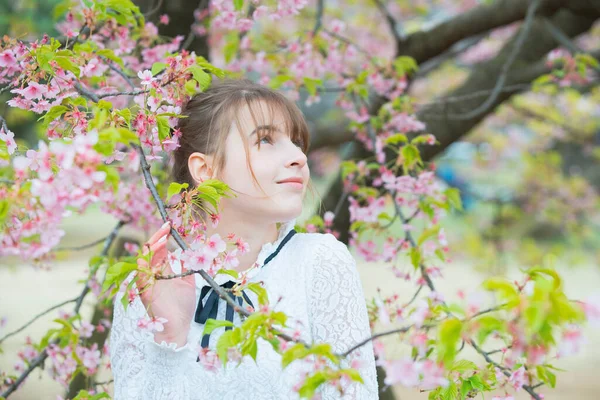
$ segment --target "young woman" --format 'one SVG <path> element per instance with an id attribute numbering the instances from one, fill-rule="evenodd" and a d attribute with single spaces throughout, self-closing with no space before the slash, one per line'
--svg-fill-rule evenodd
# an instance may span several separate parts
<path id="1" fill-rule="evenodd" d="M 215 228 L 209 223 L 205 233 L 208 237 L 217 234 L 224 238 L 231 231 L 249 244 L 249 251 L 239 256 L 236 271 L 246 272 L 247 281 L 264 283 L 271 307 L 288 315 L 290 325 L 298 327 L 299 338 L 309 343 L 323 342 L 332 344 L 334 351 L 340 353 L 370 336 L 369 322 L 361 284 L 354 260 L 346 246 L 330 234 L 297 233 L 293 228 L 300 213 L 310 177 L 306 157 L 309 135 L 305 120 L 296 105 L 281 94 L 247 80 L 225 80 L 213 84 L 206 92 L 194 96 L 182 111 L 187 117 L 180 120 L 180 147 L 174 152 L 173 178 L 194 187 L 205 179 L 216 178 L 226 183 L 235 193 L 237 197 L 221 199 L 220 221 Z M 314 365 L 299 360 L 282 369 L 281 358 L 267 341 L 259 338 L 256 362 L 249 356 L 216 368 L 207 368 L 206 359 L 198 356 L 211 353 L 224 329 L 219 327 L 209 335 L 202 335 L 206 319 L 231 320 L 237 327 L 242 321 L 197 273 L 182 279 L 159 280 L 152 289 L 136 296 L 125 312 L 120 300 L 124 293 L 119 293 L 115 301 L 113 325 L 110 337 L 110 349 L 116 399 L 298 399 L 297 386 Z M 321 399 L 378 399 L 378 391 L 373 348 L 371 342 L 350 354 L 344 365 L 358 369 L 365 384 L 342 379 L 339 384 L 344 390 L 343 397 L 337 387 L 323 385 L 317 392 Z M 153 252 L 152 265 L 165 262 L 170 225 L 166 224 L 145 243 Z M 167 318 L 161 333 L 138 328 L 138 321 L 145 317 Z M 229 289 L 234 282 L 230 275 L 217 274 L 215 282 Z M 245 290 L 243 305 L 259 305 L 254 292 Z M 177 273 L 187 270 L 185 265 L 172 265 L 172 272 Z"/>

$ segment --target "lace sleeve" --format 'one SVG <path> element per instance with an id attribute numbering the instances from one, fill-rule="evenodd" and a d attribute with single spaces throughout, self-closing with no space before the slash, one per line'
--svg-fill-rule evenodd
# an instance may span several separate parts
<path id="1" fill-rule="evenodd" d="M 345 245 L 330 234 L 325 234 L 316 249 L 316 258 L 313 266 L 312 277 L 308 279 L 309 311 L 312 337 L 315 342 L 331 343 L 334 352 L 341 353 L 371 335 L 365 299 L 355 260 Z M 378 387 L 375 361 L 372 343 L 370 342 L 351 353 L 343 363 L 343 367 L 350 367 L 351 362 L 359 372 L 365 384 L 352 381 L 344 390 L 344 399 L 358 399 L 363 400 L 378 399 Z M 330 384 L 320 389 L 322 400 L 339 399 L 341 393 Z"/>
<path id="2" fill-rule="evenodd" d="M 113 323 L 110 335 L 110 358 L 114 380 L 114 400 L 142 399 L 147 400 L 190 399 L 190 375 L 195 367 L 196 355 L 189 343 L 182 347 L 176 349 L 176 344 L 163 342 L 159 344 L 154 341 L 154 336 L 151 332 L 140 330 L 137 326 L 137 321 L 148 314 L 138 296 L 125 310 L 120 300 L 124 293 L 120 292 L 115 296 Z"/>

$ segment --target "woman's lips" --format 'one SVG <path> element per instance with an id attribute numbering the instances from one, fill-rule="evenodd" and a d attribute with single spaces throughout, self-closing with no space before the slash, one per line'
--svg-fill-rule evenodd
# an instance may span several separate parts
<path id="1" fill-rule="evenodd" d="M 279 183 L 285 185 L 291 188 L 302 190 L 303 188 L 303 184 L 299 182 L 295 182 L 291 181 L 293 182 L 285 182 Z"/>

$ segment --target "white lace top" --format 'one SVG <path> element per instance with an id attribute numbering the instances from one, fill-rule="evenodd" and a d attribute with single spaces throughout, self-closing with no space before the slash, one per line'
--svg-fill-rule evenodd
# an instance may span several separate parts
<path id="1" fill-rule="evenodd" d="M 135 399 L 182 399 L 298 399 L 297 387 L 312 364 L 299 359 L 282 369 L 281 358 L 267 341 L 259 338 L 256 362 L 249 356 L 244 357 L 239 366 L 234 362 L 228 362 L 224 368 L 221 362 L 217 371 L 210 371 L 196 360 L 204 326 L 192 320 L 187 344 L 179 348 L 173 343 L 155 343 L 153 333 L 137 329 L 137 321 L 148 314 L 138 297 L 125 311 L 119 299 L 124 295 L 120 292 L 115 300 L 113 324 L 110 336 L 110 353 L 114 382 L 114 400 Z M 263 281 L 271 307 L 288 315 L 288 326 L 299 326 L 302 340 L 309 342 L 331 343 L 334 352 L 341 353 L 371 335 L 364 295 L 354 259 L 345 245 L 330 234 L 297 233 L 284 245 L 279 253 L 263 267 L 264 262 L 294 226 L 295 219 L 280 225 L 278 240 L 262 247 L 257 259 L 260 267 L 248 271 L 248 277 L 251 282 Z M 365 382 L 342 381 L 344 396 L 332 385 L 323 385 L 316 393 L 322 400 L 337 399 L 378 399 L 378 388 L 373 348 L 370 342 L 351 354 L 342 366 L 349 367 L 351 361 Z M 208 347 L 213 350 L 224 328 L 217 328 L 211 333 Z M 200 297 L 201 288 L 208 284 L 196 273 L 196 302 Z M 225 320 L 226 303 L 220 298 L 217 319 Z M 215 278 L 220 285 L 234 278 L 219 273 Z M 259 304 L 256 294 L 249 290 L 244 290 L 255 306 Z M 233 319 L 235 326 L 242 324 L 239 315 L 235 313 Z"/>

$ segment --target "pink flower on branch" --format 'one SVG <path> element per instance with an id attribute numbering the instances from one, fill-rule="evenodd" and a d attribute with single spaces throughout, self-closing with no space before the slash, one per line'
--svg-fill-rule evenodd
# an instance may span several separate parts
<path id="1" fill-rule="evenodd" d="M 14 139 L 14 134 L 13 132 L 9 130 L 5 130 L 3 126 L 0 126 L 0 140 L 1 140 L 6 143 L 8 152 L 9 155 L 13 154 L 17 148 L 17 145 L 15 140 Z"/>
<path id="2" fill-rule="evenodd" d="M 12 89 L 10 92 L 20 94 L 24 98 L 28 100 L 39 99 L 45 94 L 47 93 L 47 86 L 38 83 L 31 80 L 26 87 L 22 89 Z"/>
<path id="3" fill-rule="evenodd" d="M 150 70 L 146 70 L 138 72 L 138 76 L 141 80 L 141 85 L 144 86 L 150 86 L 156 79 L 157 78 L 153 78 L 152 73 Z"/>

